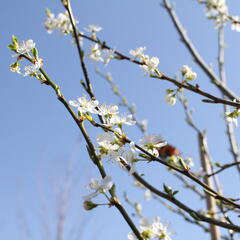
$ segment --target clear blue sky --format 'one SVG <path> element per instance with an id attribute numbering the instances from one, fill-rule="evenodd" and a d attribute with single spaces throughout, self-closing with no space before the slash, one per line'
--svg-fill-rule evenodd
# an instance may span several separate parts
<path id="1" fill-rule="evenodd" d="M 91 177 L 99 177 L 98 173 L 87 157 L 85 150 L 85 144 L 76 126 L 63 107 L 57 100 L 52 90 L 34 79 L 21 76 L 10 72 L 9 65 L 13 62 L 12 53 L 7 48 L 13 34 L 22 40 L 32 39 L 36 42 L 40 57 L 44 59 L 44 69 L 61 88 L 63 93 L 68 100 L 81 96 L 84 92 L 79 83 L 83 77 L 76 50 L 69 37 L 63 36 L 56 32 L 49 35 L 43 27 L 46 7 L 56 14 L 63 11 L 60 0 L 52 1 L 11 0 L 2 2 L 0 47 L 1 61 L 1 86 L 0 90 L 1 106 L 1 159 L 0 182 L 0 239 L 47 239 L 42 236 L 44 223 L 48 221 L 53 239 L 56 226 L 55 213 L 56 188 L 64 185 L 66 168 L 72 164 L 76 177 L 76 183 L 66 228 L 66 239 L 72 240 L 69 235 L 72 227 L 84 232 L 82 239 L 122 240 L 127 238 L 128 226 L 114 208 L 100 208 L 88 214 L 81 209 L 81 195 L 86 193 L 84 187 Z M 102 0 L 73 0 L 72 4 L 80 31 L 89 24 L 99 24 L 104 30 L 97 35 L 108 44 L 127 55 L 129 50 L 141 46 L 147 46 L 147 55 L 160 57 L 159 70 L 172 77 L 185 64 L 190 65 L 198 74 L 197 83 L 204 89 L 219 96 L 221 95 L 213 86 L 209 85 L 209 80 L 192 60 L 179 38 L 165 10 L 160 6 L 161 0 L 124 0 L 120 1 Z M 165 88 L 172 88 L 171 84 L 145 77 L 139 66 L 122 61 L 112 61 L 108 67 L 87 61 L 90 75 L 97 98 L 102 103 L 118 103 L 118 99 L 112 94 L 107 83 L 94 73 L 95 67 L 99 67 L 103 73 L 111 72 L 116 83 L 129 102 L 137 104 L 137 116 L 140 120 L 149 119 L 149 133 L 156 134 L 160 133 L 165 139 L 179 148 L 185 156 L 192 156 L 197 166 L 199 162 L 196 135 L 185 123 L 182 107 L 179 103 L 174 107 L 170 107 L 164 102 Z M 203 8 L 192 0 L 176 0 L 176 10 L 193 41 L 207 62 L 217 70 L 217 31 L 213 28 L 213 23 L 205 19 Z M 194 118 L 199 127 L 207 130 L 211 155 L 215 161 L 226 163 L 232 161 L 222 118 L 222 106 L 201 103 L 201 97 L 186 93 L 195 111 Z M 180 218 L 169 213 L 162 205 L 153 202 L 145 205 L 144 212 L 147 217 L 158 215 L 165 222 L 171 222 L 170 228 L 175 234 L 172 239 L 207 239 L 201 230 L 186 223 Z M 240 33 L 230 31 L 228 24 L 226 30 L 226 62 L 229 85 L 239 95 L 239 47 Z M 118 194 L 121 198 L 125 188 L 132 200 L 142 199 L 143 192 L 131 188 L 132 179 L 114 164 L 106 163 L 106 168 L 118 187 Z M 180 183 L 161 166 L 140 164 L 139 169 L 146 174 L 146 178 L 161 188 L 163 183 L 178 188 Z M 229 173 L 237 173 L 229 171 L 221 175 L 224 180 L 224 192 L 229 196 L 240 197 L 234 195 L 239 185 L 232 186 Z M 132 140 L 137 141 L 141 136 L 138 129 L 126 128 Z M 240 8 L 240 4 L 231 3 L 232 15 L 238 15 Z M 186 192 L 179 197 L 188 203 L 192 202 L 190 193 Z M 43 197 L 46 201 L 46 209 L 43 210 Z M 84 45 L 87 53 L 89 45 L 86 41 Z M 95 130 L 89 129 L 92 136 L 96 135 Z M 198 203 L 192 206 L 198 208 Z M 240 180 L 234 178 L 235 182 Z"/>

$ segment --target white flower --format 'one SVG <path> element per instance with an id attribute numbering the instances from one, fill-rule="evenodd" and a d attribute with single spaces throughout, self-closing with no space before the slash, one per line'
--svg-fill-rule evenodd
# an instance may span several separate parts
<path id="1" fill-rule="evenodd" d="M 53 31 L 54 30 L 58 27 L 58 22 L 56 18 L 55 19 L 55 15 L 48 10 L 47 11 L 47 17 L 44 22 L 44 26 L 47 30 L 47 31 L 50 35 Z"/>
<path id="2" fill-rule="evenodd" d="M 159 155 L 159 148 L 160 148 L 166 145 L 168 143 L 165 141 L 163 141 L 162 137 L 159 135 L 155 135 L 151 136 L 147 136 L 140 140 L 140 145 L 147 151 L 156 157 L 160 156 Z"/>
<path id="3" fill-rule="evenodd" d="M 169 105 L 174 106 L 176 103 L 176 97 L 172 94 L 170 93 L 165 96 L 165 100 Z"/>
<path id="4" fill-rule="evenodd" d="M 185 75 L 185 79 L 188 80 L 193 80 L 197 78 L 197 74 L 194 72 L 192 70 L 189 66 L 185 65 L 184 64 L 181 68 L 181 72 L 184 77 Z"/>
<path id="5" fill-rule="evenodd" d="M 144 146 L 150 145 L 154 145 L 156 147 L 161 147 L 166 145 L 167 143 L 164 141 L 163 140 L 161 136 L 159 135 L 154 135 L 150 136 L 147 136 L 141 139 L 140 140 L 140 144 Z"/>
<path id="6" fill-rule="evenodd" d="M 96 43 L 97 44 L 92 45 L 89 56 L 91 60 L 96 61 L 98 61 L 103 62 L 104 60 L 102 56 L 102 49 L 100 45 Z"/>
<path id="7" fill-rule="evenodd" d="M 146 74 L 150 74 L 155 72 L 157 69 L 159 63 L 159 59 L 156 57 L 149 58 L 146 54 L 144 61 L 143 60 L 144 64 L 140 66 L 146 73 Z"/>
<path id="8" fill-rule="evenodd" d="M 144 55 L 144 53 L 143 53 L 146 49 L 146 47 L 140 47 L 134 50 L 130 50 L 129 52 L 132 56 L 133 55 L 134 58 L 142 58 Z"/>
<path id="9" fill-rule="evenodd" d="M 96 137 L 96 140 L 100 147 L 101 147 L 108 151 L 113 151 L 118 150 L 120 146 L 117 144 L 115 142 L 117 138 L 111 133 L 107 132 L 100 134 Z"/>
<path id="10" fill-rule="evenodd" d="M 142 131 L 146 131 L 148 126 L 148 120 L 142 120 L 141 123 L 141 128 L 144 130 Z"/>
<path id="11" fill-rule="evenodd" d="M 118 110 L 118 106 L 116 105 L 110 105 L 102 104 L 102 105 L 98 107 L 98 114 L 102 116 L 110 116 L 110 117 L 119 113 Z"/>
<path id="12" fill-rule="evenodd" d="M 77 107 L 79 112 L 84 113 L 88 112 L 93 113 L 97 113 L 97 110 L 95 109 L 98 105 L 100 103 L 96 100 L 92 100 L 88 101 L 85 97 L 80 97 L 79 96 L 78 101 L 76 101 L 70 100 L 69 103 L 71 105 L 74 107 Z"/>
<path id="13" fill-rule="evenodd" d="M 35 73 L 41 68 L 43 64 L 43 60 L 41 59 L 37 59 L 34 64 L 35 65 L 25 66 L 24 71 L 25 69 L 25 73 L 22 75 L 26 76 L 30 76 Z"/>
<path id="14" fill-rule="evenodd" d="M 148 189 L 147 189 L 144 194 L 144 197 L 146 200 L 150 200 L 152 196 L 152 194 L 150 190 Z"/>
<path id="15" fill-rule="evenodd" d="M 129 147 L 130 145 L 130 149 L 129 150 L 124 152 L 121 157 L 122 157 L 122 159 L 126 161 L 126 163 L 130 165 L 130 167 L 129 174 L 132 175 L 136 170 L 136 161 L 135 161 L 137 153 L 137 148 L 136 150 L 135 144 L 134 142 L 130 142 Z"/>
<path id="16" fill-rule="evenodd" d="M 134 233 L 132 232 L 131 231 L 128 235 L 128 240 L 138 240 L 138 239 Z"/>
<path id="17" fill-rule="evenodd" d="M 30 39 L 25 41 L 24 41 L 20 44 L 18 46 L 16 50 L 16 51 L 18 54 L 22 54 L 29 53 L 34 47 L 35 49 L 35 45 L 37 45 L 32 41 L 34 40 Z"/>
<path id="18" fill-rule="evenodd" d="M 104 53 L 103 60 L 105 65 L 109 65 L 107 64 L 111 61 L 110 60 L 114 58 L 114 55 L 113 55 L 115 51 L 114 49 L 108 49 L 110 50 L 105 50 Z"/>
<path id="19" fill-rule="evenodd" d="M 240 16 L 233 16 L 233 20 L 234 20 L 232 23 L 231 29 L 234 31 L 234 30 L 238 32 L 240 32 Z"/>
<path id="20" fill-rule="evenodd" d="M 72 32 L 73 32 L 73 30 L 71 22 L 67 11 L 64 13 L 59 13 L 57 17 L 57 22 L 59 30 L 64 34 L 68 34 Z M 75 20 L 75 24 L 76 23 L 79 21 Z"/>
<path id="21" fill-rule="evenodd" d="M 163 225 L 160 221 L 160 219 L 158 216 L 154 218 L 153 223 L 150 223 L 149 219 L 143 218 L 140 220 L 140 228 L 141 232 L 147 232 L 150 237 L 153 238 L 168 240 L 171 240 L 170 235 L 170 234 L 168 231 L 167 226 Z"/>
<path id="22" fill-rule="evenodd" d="M 107 119 L 107 125 L 113 126 L 116 125 L 121 125 L 125 124 L 128 125 L 132 125 L 136 124 L 136 121 L 132 120 L 133 116 L 131 114 L 126 116 L 124 115 L 113 115 L 111 118 Z"/>
<path id="23" fill-rule="evenodd" d="M 91 189 L 96 191 L 92 193 L 84 197 L 83 196 L 84 201 L 88 201 L 95 197 L 100 193 L 105 193 L 112 188 L 113 185 L 111 176 L 105 176 L 104 178 L 99 180 L 100 179 L 91 179 L 91 181 L 89 185 L 87 186 Z"/>
<path id="24" fill-rule="evenodd" d="M 61 33 L 66 34 L 72 33 L 73 30 L 71 22 L 67 11 L 64 12 L 66 13 L 59 13 L 56 18 L 55 16 L 51 11 L 47 9 L 46 11 L 47 17 L 44 22 L 44 26 L 49 34 L 53 32 L 54 30 L 58 29 Z M 78 22 L 77 20 L 73 20 L 75 21 L 75 24 L 79 23 Z"/>
<path id="25" fill-rule="evenodd" d="M 100 26 L 93 24 L 91 24 L 87 27 L 89 28 L 83 28 L 88 32 L 98 32 L 102 30 L 103 28 Z"/>
<path id="26" fill-rule="evenodd" d="M 234 117 L 230 116 L 231 112 L 225 112 L 225 116 L 224 116 L 226 121 L 233 124 L 237 129 L 238 126 L 238 121 L 237 117 Z"/>
<path id="27" fill-rule="evenodd" d="M 140 221 L 140 227 L 139 227 L 141 234 L 145 236 L 147 238 L 145 239 L 150 239 L 167 240 L 171 240 L 170 236 L 171 234 L 168 230 L 167 226 L 161 223 L 159 217 L 155 217 L 152 223 L 146 218 L 141 218 Z M 128 240 L 133 240 L 137 239 L 134 233 L 129 233 L 128 236 Z"/>

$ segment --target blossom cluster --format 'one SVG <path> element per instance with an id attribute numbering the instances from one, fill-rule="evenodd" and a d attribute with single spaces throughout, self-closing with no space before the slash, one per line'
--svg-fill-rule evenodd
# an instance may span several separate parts
<path id="1" fill-rule="evenodd" d="M 94 192 L 90 194 L 83 197 L 83 198 L 85 202 L 91 200 L 91 199 L 96 197 L 97 196 L 101 193 L 104 194 L 111 189 L 113 185 L 111 176 L 106 176 L 102 179 L 91 179 L 91 181 L 89 185 L 88 186 L 89 189 L 94 190 Z"/>
<path id="2" fill-rule="evenodd" d="M 238 119 L 237 119 L 240 115 L 240 110 L 238 109 L 236 109 L 232 112 L 225 112 L 225 116 L 224 116 L 226 121 L 233 124 L 235 127 L 238 127 Z"/>
<path id="3" fill-rule="evenodd" d="M 159 66 L 159 59 L 156 57 L 149 57 L 148 55 L 144 54 L 146 47 L 140 47 L 134 50 L 130 50 L 129 53 L 135 58 L 133 59 L 138 59 L 144 64 L 139 67 L 141 68 L 149 75 L 157 72 L 158 64 Z"/>
<path id="4" fill-rule="evenodd" d="M 188 81 L 195 80 L 197 77 L 197 73 L 192 71 L 192 70 L 189 66 L 185 65 L 184 64 L 181 68 L 181 72 L 183 77 L 186 78 L 183 80 Z"/>
<path id="5" fill-rule="evenodd" d="M 22 41 L 22 43 L 18 43 L 18 39 L 14 36 L 12 36 L 12 44 L 9 44 L 8 48 L 12 50 L 16 53 L 12 56 L 17 58 L 16 62 L 10 65 L 10 69 L 12 72 L 16 72 L 24 76 L 35 76 L 35 77 L 43 79 L 43 76 L 40 74 L 36 74 L 43 65 L 43 59 L 39 58 L 38 56 L 38 52 L 36 48 L 36 44 L 34 43 L 32 39 Z M 24 55 L 29 58 L 32 62 L 33 63 L 32 65 L 28 65 L 24 67 L 24 73 L 21 72 L 20 64 L 21 56 L 25 56 Z"/>
<path id="6" fill-rule="evenodd" d="M 210 19 L 214 19 L 215 21 L 216 26 L 218 26 L 222 24 L 227 21 L 228 21 L 228 8 L 225 0 L 208 0 L 205 2 L 206 6 L 205 12 L 206 10 L 206 16 Z M 201 0 L 198 2 L 202 2 Z"/>
<path id="7" fill-rule="evenodd" d="M 114 59 L 114 54 L 115 50 L 113 49 L 103 49 L 101 45 L 97 43 L 96 43 L 92 45 L 90 51 L 89 56 L 92 61 L 101 62 L 103 62 L 106 66 L 110 61 L 112 59 Z"/>
<path id="8" fill-rule="evenodd" d="M 147 240 L 150 239 L 167 240 L 171 240 L 171 234 L 168 229 L 167 225 L 164 224 L 160 222 L 160 218 L 158 216 L 153 219 L 153 222 L 150 222 L 150 220 L 146 218 L 141 218 L 140 220 L 140 224 L 139 229 L 141 234 L 143 238 Z M 133 240 L 138 239 L 135 235 L 134 233 L 129 233 L 128 236 L 128 240 Z"/>
<path id="9" fill-rule="evenodd" d="M 68 34 L 73 32 L 73 30 L 71 22 L 67 11 L 64 13 L 59 13 L 55 18 L 55 14 L 54 14 L 48 9 L 46 9 L 46 14 L 47 16 L 44 22 L 44 26 L 47 30 L 47 31 L 50 35 L 54 30 L 58 30 L 63 34 Z M 79 21 L 75 20 L 75 24 L 76 23 Z"/>
<path id="10" fill-rule="evenodd" d="M 117 126 L 122 127 L 123 124 L 129 125 L 133 125 L 137 122 L 132 119 L 134 117 L 130 114 L 131 115 L 120 115 L 118 110 L 118 106 L 116 105 L 107 105 L 105 104 L 99 105 L 99 102 L 96 100 L 89 100 L 88 101 L 86 97 L 79 97 L 77 101 L 71 99 L 68 103 L 74 107 L 77 107 L 78 111 L 82 114 L 92 113 L 93 114 L 97 114 L 103 117 L 105 121 L 105 125 L 110 127 L 113 126 Z"/>

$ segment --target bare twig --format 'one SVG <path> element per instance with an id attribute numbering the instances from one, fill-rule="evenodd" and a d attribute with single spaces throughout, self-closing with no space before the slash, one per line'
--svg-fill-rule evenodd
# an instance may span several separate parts
<path id="1" fill-rule="evenodd" d="M 210 157 L 208 153 L 207 144 L 206 135 L 202 133 L 199 133 L 198 135 L 199 143 L 200 157 L 203 170 L 207 173 L 211 173 L 211 165 L 210 167 L 211 162 Z M 213 197 L 206 193 L 206 203 L 208 211 L 210 212 L 213 218 L 215 218 L 216 217 L 215 213 L 217 208 L 216 205 L 216 201 Z M 220 238 L 220 231 L 218 227 L 212 224 L 210 224 L 210 229 L 211 239 L 214 240 L 219 240 Z M 213 186 L 212 180 L 207 177 L 204 177 L 204 183 L 211 187 L 212 188 Z"/>
<path id="2" fill-rule="evenodd" d="M 180 88 L 184 88 L 203 96 L 208 98 L 210 99 L 206 99 L 202 100 L 203 102 L 212 103 L 219 103 L 224 104 L 238 108 L 240 108 L 240 99 L 233 94 L 231 98 L 229 95 L 229 99 L 236 99 L 237 101 L 228 100 L 221 98 L 217 97 L 202 90 L 200 88 L 198 85 L 194 86 L 188 83 L 183 83 L 179 82 L 176 80 L 167 76 L 161 72 L 161 74 L 159 75 L 151 75 L 151 77 L 168 81 Z M 131 58 L 121 53 L 106 45 L 106 43 L 99 40 L 94 39 L 83 34 L 79 33 L 79 37 L 80 36 L 98 44 L 104 49 L 110 49 L 114 50 L 114 52 L 120 59 L 127 60 L 134 63 L 139 65 L 143 65 L 144 63 Z"/>
<path id="3" fill-rule="evenodd" d="M 226 87 L 224 83 L 220 80 L 216 74 L 205 62 L 189 38 L 177 15 L 176 14 L 174 9 L 172 5 L 169 0 L 163 0 L 163 5 L 169 14 L 171 18 L 176 29 L 181 37 L 182 40 L 185 45 L 194 59 L 202 69 L 205 73 L 211 80 L 212 83 L 225 95 L 231 100 L 235 99 L 239 101 L 240 101 L 240 99 L 236 94 Z"/>
<path id="4" fill-rule="evenodd" d="M 119 98 L 121 102 L 120 104 L 124 106 L 132 115 L 133 116 L 132 118 L 135 122 L 136 120 L 136 125 L 139 129 L 144 135 L 147 135 L 146 128 L 143 123 L 139 122 L 137 118 L 136 117 L 136 113 L 133 108 L 133 107 L 128 104 L 127 100 L 121 93 L 118 87 L 113 81 L 112 76 L 111 78 L 110 74 L 106 74 L 106 75 L 99 71 L 101 70 L 97 69 L 96 68 L 96 73 L 108 82 L 110 85 L 114 94 Z"/>
<path id="5" fill-rule="evenodd" d="M 224 67 L 224 51 L 225 47 L 224 36 L 224 26 L 221 26 L 218 31 L 218 62 L 220 78 L 224 85 L 228 84 L 227 83 L 227 79 Z M 230 150 L 233 156 L 234 162 L 236 163 L 240 162 L 240 153 L 235 134 L 234 133 L 234 128 L 233 123 L 229 122 L 230 121 L 225 121 L 227 130 L 227 133 L 226 131 L 229 140 L 230 146 Z M 224 115 L 226 112 L 230 112 L 229 106 L 225 105 L 224 106 Z M 237 169 L 240 174 L 240 165 L 238 164 L 236 164 Z M 223 98 L 227 98 L 224 96 L 223 94 Z"/>

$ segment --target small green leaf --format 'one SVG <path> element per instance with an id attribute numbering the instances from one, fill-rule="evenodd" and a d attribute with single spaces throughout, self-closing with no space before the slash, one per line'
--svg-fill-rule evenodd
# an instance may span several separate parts
<path id="1" fill-rule="evenodd" d="M 51 15 L 51 11 L 47 8 L 45 10 L 46 15 L 49 16 Z"/>
<path id="2" fill-rule="evenodd" d="M 173 196 L 174 196 L 180 191 L 177 190 L 173 192 Z"/>
<path id="3" fill-rule="evenodd" d="M 16 61 L 16 62 L 10 65 L 10 70 L 13 72 L 19 72 L 20 70 L 20 65 L 18 61 Z"/>
<path id="4" fill-rule="evenodd" d="M 9 43 L 8 47 L 10 50 L 15 51 L 17 49 L 16 45 L 10 44 Z"/>
<path id="5" fill-rule="evenodd" d="M 35 59 L 38 59 L 38 50 L 35 48 L 33 48 L 32 51 L 32 53 Z"/>
<path id="6" fill-rule="evenodd" d="M 14 45 L 18 44 L 18 40 L 16 36 L 14 35 L 12 35 L 12 42 Z"/>

